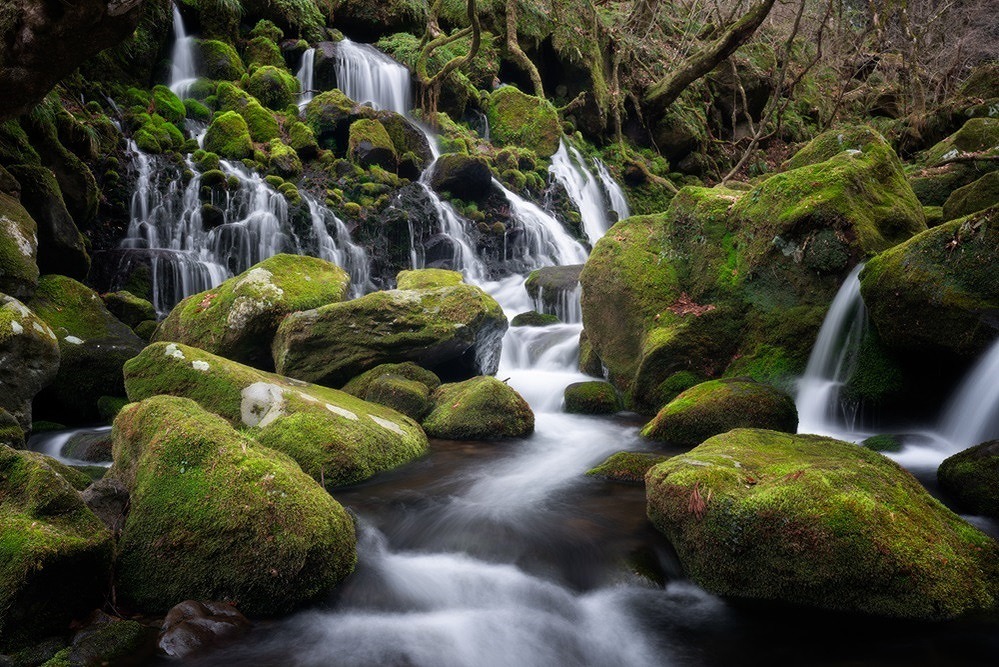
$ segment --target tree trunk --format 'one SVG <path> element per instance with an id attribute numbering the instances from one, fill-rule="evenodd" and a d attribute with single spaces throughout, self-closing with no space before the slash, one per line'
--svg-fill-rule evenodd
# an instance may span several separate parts
<path id="1" fill-rule="evenodd" d="M 708 73 L 724 60 L 730 56 L 743 44 L 749 40 L 768 15 L 776 0 L 759 0 L 748 12 L 722 32 L 721 36 L 703 47 L 685 59 L 673 73 L 655 84 L 647 91 L 644 101 L 653 116 L 661 115 L 670 104 L 692 83 Z"/>
<path id="2" fill-rule="evenodd" d="M 543 85 L 540 75 L 535 65 L 521 48 L 518 41 L 517 32 L 517 0 L 506 0 L 506 45 L 509 53 L 514 62 L 527 72 L 534 88 L 534 95 L 541 98 L 545 98 Z"/>

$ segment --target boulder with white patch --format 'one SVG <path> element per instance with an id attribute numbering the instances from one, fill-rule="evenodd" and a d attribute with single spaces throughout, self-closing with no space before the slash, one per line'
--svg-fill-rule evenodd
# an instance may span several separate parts
<path id="1" fill-rule="evenodd" d="M 0 293 L 0 408 L 10 413 L 24 430 L 29 429 L 32 421 L 31 401 L 34 396 L 55 378 L 60 362 L 60 350 L 54 333 L 49 326 L 21 302 L 10 296 Z"/>
<path id="2" fill-rule="evenodd" d="M 365 401 L 343 392 L 268 373 L 180 343 L 159 342 L 151 345 L 124 366 L 125 384 L 130 400 L 137 401 L 163 394 L 185 397 L 198 402 L 202 407 L 223 417 L 231 424 L 261 444 L 289 455 L 309 474 L 326 486 L 333 487 L 357 482 L 411 460 L 425 453 L 428 444 L 424 432 L 414 420 L 387 407 Z"/>
<path id="3" fill-rule="evenodd" d="M 39 272 L 36 262 L 37 258 L 37 226 L 34 220 L 16 199 L 7 194 L 0 193 L 0 292 L 22 299 L 29 297 L 37 284 Z"/>
<path id="4" fill-rule="evenodd" d="M 35 401 L 35 417 L 65 424 L 94 423 L 102 417 L 97 403 L 102 396 L 124 397 L 124 387 L 121 369 L 125 362 L 142 350 L 144 343 L 129 327 L 111 314 L 96 291 L 70 278 L 58 275 L 46 275 L 41 277 L 34 295 L 26 304 L 55 331 L 61 355 L 59 371 L 52 383 L 39 394 Z"/>
<path id="5" fill-rule="evenodd" d="M 153 340 L 181 342 L 264 370 L 274 370 L 270 346 L 281 319 L 290 313 L 341 301 L 347 296 L 350 280 L 347 272 L 332 263 L 314 257 L 280 254 L 264 260 L 243 273 L 207 291 L 187 297 L 176 306 L 162 323 Z"/>

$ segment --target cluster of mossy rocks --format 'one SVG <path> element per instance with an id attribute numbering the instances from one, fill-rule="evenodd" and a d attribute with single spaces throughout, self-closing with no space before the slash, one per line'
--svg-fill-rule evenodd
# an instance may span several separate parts
<path id="1" fill-rule="evenodd" d="M 347 301 L 349 276 L 337 265 L 312 257 L 276 255 L 210 290 L 182 300 L 153 330 L 149 344 L 131 329 L 149 321 L 151 306 L 123 293 L 101 295 L 65 276 L 44 276 L 25 302 L 5 295 L 0 310 L 0 397 L 0 553 L 0 653 L 15 653 L 15 663 L 36 664 L 54 656 L 71 661 L 102 646 L 98 661 L 124 653 L 150 654 L 156 647 L 174 656 L 197 648 L 194 626 L 206 623 L 226 636 L 241 634 L 249 624 L 235 608 L 252 617 L 278 616 L 324 597 L 353 570 L 357 557 L 354 518 L 328 493 L 425 455 L 430 438 L 477 440 L 527 436 L 534 431 L 534 414 L 517 392 L 493 376 L 507 322 L 497 302 L 454 272 L 432 269 L 401 272 L 395 289 Z M 78 469 L 25 449 L 25 433 L 58 425 L 33 421 L 33 414 L 72 425 L 112 419 L 110 469 Z M 86 615 L 101 607 L 114 591 L 116 617 Z M 165 630 L 159 633 L 144 620 L 169 613 Z M 73 619 L 87 627 L 65 646 Z M 99 386 L 114 395 L 100 398 Z M 118 617 L 139 614 L 140 622 Z"/>

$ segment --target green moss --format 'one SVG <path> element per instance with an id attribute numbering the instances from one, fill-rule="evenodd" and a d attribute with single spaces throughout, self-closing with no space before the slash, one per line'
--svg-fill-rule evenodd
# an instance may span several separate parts
<path id="1" fill-rule="evenodd" d="M 0 407 L 0 445 L 4 445 L 16 449 L 23 449 L 25 444 L 25 434 L 17 419 L 6 410 Z"/>
<path id="2" fill-rule="evenodd" d="M 38 282 L 39 272 L 36 262 L 37 250 L 37 226 L 34 220 L 15 198 L 0 192 L 0 292 L 19 298 L 25 298 L 33 292 Z"/>
<path id="3" fill-rule="evenodd" d="M 765 428 L 792 433 L 797 430 L 797 412 L 793 400 L 786 394 L 772 387 L 743 379 L 708 380 L 683 392 L 661 409 L 654 419 L 642 429 L 642 437 L 688 446 L 699 444 L 711 436 L 737 428 Z"/>
<path id="4" fill-rule="evenodd" d="M 579 414 L 613 414 L 623 409 L 623 403 L 615 388 L 607 382 L 595 381 L 573 383 L 568 385 L 564 391 L 564 412 Z"/>
<path id="5" fill-rule="evenodd" d="M 194 40 L 197 71 L 209 79 L 220 81 L 231 81 L 238 80 L 246 71 L 242 61 L 234 48 L 225 42 L 214 40 Z"/>
<path id="6" fill-rule="evenodd" d="M 308 159 L 315 157 L 318 152 L 319 148 L 315 135 L 310 127 L 299 121 L 294 121 L 290 126 L 289 133 L 289 145 L 302 157 Z"/>
<path id="7" fill-rule="evenodd" d="M 148 300 L 140 298 L 125 290 L 109 293 L 100 296 L 109 312 L 116 318 L 128 326 L 133 328 L 143 321 L 156 319 L 156 312 L 152 304 Z"/>
<path id="8" fill-rule="evenodd" d="M 656 387 L 654 403 L 663 406 L 672 401 L 679 394 L 704 381 L 703 377 L 691 371 L 685 370 L 676 372 L 671 375 L 664 380 Z"/>
<path id="9" fill-rule="evenodd" d="M 502 86 L 490 95 L 486 108 L 490 129 L 490 135 L 494 143 L 500 146 L 513 145 L 526 148 L 533 151 L 539 156 L 547 158 L 554 154 L 558 148 L 562 133 L 557 111 L 550 102 L 523 93 L 513 86 Z"/>
<path id="10" fill-rule="evenodd" d="M 941 487 L 948 495 L 956 500 L 961 508 L 974 513 L 995 518 L 999 517 L 999 462 L 999 441 L 990 441 L 969 448 L 949 457 L 942 462 L 937 472 L 937 477 Z"/>
<path id="11" fill-rule="evenodd" d="M 353 112 L 355 103 L 338 89 L 322 92 L 313 98 L 306 107 L 305 112 L 306 124 L 310 127 L 321 147 L 326 148 L 339 148 L 342 155 L 346 145 L 337 146 L 337 141 L 343 141 L 347 134 L 347 123 Z"/>
<path id="12" fill-rule="evenodd" d="M 972 118 L 965 123 L 960 130 L 928 149 L 921 157 L 924 163 L 931 166 L 941 161 L 965 152 L 993 151 L 999 144 L 999 118 Z"/>
<path id="13" fill-rule="evenodd" d="M 442 384 L 432 395 L 434 406 L 422 425 L 430 437 L 452 439 L 485 440 L 509 437 L 524 437 L 534 432 L 534 415 L 526 401 L 513 389 L 504 383 L 492 377 L 481 376 L 458 383 Z"/>
<path id="14" fill-rule="evenodd" d="M 268 19 L 260 19 L 250 32 L 250 37 L 254 38 L 263 37 L 275 43 L 281 42 L 284 36 L 284 32 L 272 21 Z"/>
<path id="15" fill-rule="evenodd" d="M 293 148 L 283 143 L 278 139 L 272 139 L 269 145 L 270 172 L 285 178 L 295 178 L 302 174 L 303 166 L 301 160 Z"/>
<path id="16" fill-rule="evenodd" d="M 162 323 L 156 335 L 156 340 L 182 342 L 225 357 L 269 370 L 273 368 L 270 345 L 279 324 L 286 315 L 341 301 L 346 297 L 350 280 L 347 273 L 335 265 L 322 259 L 296 255 L 280 254 L 269 258 L 213 289 L 187 297 L 176 306 Z"/>
<path id="17" fill-rule="evenodd" d="M 297 79 L 282 68 L 268 65 L 254 69 L 246 85 L 246 90 L 264 106 L 273 110 L 283 110 L 294 104 L 297 97 L 299 86 Z"/>
<path id="18" fill-rule="evenodd" d="M 394 170 L 398 162 L 398 157 L 393 143 L 386 129 L 378 120 L 370 119 L 359 119 L 350 124 L 348 136 L 348 154 L 352 161 L 362 166 L 368 166 L 377 165 L 390 170 Z"/>
<path id="19" fill-rule="evenodd" d="M 285 64 L 280 49 L 276 43 L 267 37 L 260 36 L 251 38 L 246 47 L 244 55 L 244 59 L 250 69 L 260 66 L 265 66 L 283 68 Z"/>
<path id="20" fill-rule="evenodd" d="M 167 87 L 163 85 L 158 85 L 153 87 L 152 91 L 153 107 L 156 113 L 163 117 L 165 120 L 176 125 L 183 124 L 186 117 L 186 111 L 184 103 Z"/>
<path id="21" fill-rule="evenodd" d="M 556 315 L 541 313 L 532 310 L 516 315 L 511 321 L 511 326 L 518 327 L 528 326 L 531 327 L 543 327 L 560 323 L 559 319 Z"/>
<path id="22" fill-rule="evenodd" d="M 430 400 L 430 388 L 424 383 L 399 375 L 383 373 L 370 382 L 364 396 L 365 400 L 389 407 L 415 420 L 419 421 L 429 413 L 433 406 Z"/>
<path id="23" fill-rule="evenodd" d="M 953 219 L 977 212 L 999 203 L 999 170 L 987 174 L 975 181 L 954 191 L 943 204 L 942 217 L 944 221 Z"/>
<path id="24" fill-rule="evenodd" d="M 221 110 L 234 111 L 242 117 L 247 125 L 250 137 L 254 142 L 267 142 L 280 136 L 280 131 L 278 123 L 273 114 L 262 106 L 258 100 L 245 92 L 228 83 L 223 82 L 218 89 L 218 103 Z"/>
<path id="25" fill-rule="evenodd" d="M 587 475 L 611 481 L 629 484 L 644 485 L 646 473 L 653 467 L 670 458 L 666 455 L 642 452 L 619 452 L 612 455 L 599 465 L 587 471 Z"/>
<path id="26" fill-rule="evenodd" d="M 150 658 L 155 648 L 157 630 L 133 620 L 116 620 L 99 624 L 96 628 L 89 628 L 75 640 L 73 646 L 58 654 L 67 657 L 66 665 L 88 665 L 117 664 L 145 656 Z"/>
<path id="27" fill-rule="evenodd" d="M 369 388 L 374 381 L 383 376 L 390 376 L 401 377 L 425 385 L 431 391 L 437 389 L 441 383 L 436 374 L 411 362 L 406 362 L 397 364 L 382 364 L 351 379 L 342 389 L 346 393 L 362 398 L 366 396 Z"/>
<path id="28" fill-rule="evenodd" d="M 882 455 L 851 444 L 817 436 L 797 436 L 769 431 L 740 429 L 714 437 L 684 455 L 677 456 L 651 469 L 646 477 L 649 518 L 676 549 L 684 570 L 697 584 L 714 593 L 739 598 L 772 600 L 821 608 L 896 617 L 931 619 L 950 618 L 970 610 L 994 607 L 997 588 L 996 543 L 957 517 L 930 496 L 911 475 Z"/>
<path id="29" fill-rule="evenodd" d="M 204 140 L 204 145 L 206 149 L 224 158 L 233 159 L 241 159 L 251 157 L 253 153 L 253 148 L 247 123 L 237 112 L 227 111 L 216 116 L 209 127 Z"/>
<path id="30" fill-rule="evenodd" d="M 160 396 L 127 407 L 116 418 L 113 431 L 115 464 L 109 474 L 130 487 L 130 511 L 121 535 L 117 565 L 118 593 L 146 612 L 162 612 L 187 599 L 228 600 L 252 615 L 277 615 L 323 596 L 352 570 L 356 560 L 354 527 L 349 514 L 290 459 L 236 432 L 226 421 L 184 398 Z"/>
<path id="31" fill-rule="evenodd" d="M 390 409 L 364 401 L 345 393 L 260 371 L 182 344 L 161 342 L 153 344 L 127 363 L 124 370 L 126 389 L 131 400 L 140 400 L 161 394 L 191 398 L 262 444 L 291 456 L 309 475 L 331 487 L 354 483 L 418 457 L 426 451 L 426 438 L 417 423 Z"/>
<path id="32" fill-rule="evenodd" d="M 212 117 L 212 111 L 198 100 L 189 98 L 183 101 L 187 118 L 200 122 L 209 123 Z"/>
<path id="33" fill-rule="evenodd" d="M 894 453 L 899 452 L 903 449 L 903 444 L 896 436 L 887 434 L 879 434 L 865 439 L 859 444 L 862 446 L 873 451 Z"/>
<path id="34" fill-rule="evenodd" d="M 112 546 L 110 533 L 84 503 L 75 489 L 53 465 L 54 461 L 37 453 L 17 451 L 0 444 L 0 611 L 0 649 L 15 648 L 63 631 L 73 617 L 100 605 L 110 576 Z"/>
<path id="35" fill-rule="evenodd" d="M 459 285 L 463 282 L 463 276 L 459 272 L 442 269 L 420 269 L 418 270 L 405 270 L 397 273 L 397 289 L 404 290 L 426 289 Z"/>

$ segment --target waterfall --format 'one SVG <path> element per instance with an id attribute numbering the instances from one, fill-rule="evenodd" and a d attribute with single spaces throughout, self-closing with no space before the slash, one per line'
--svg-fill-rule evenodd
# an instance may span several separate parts
<path id="1" fill-rule="evenodd" d="M 949 444 L 952 451 L 956 452 L 992 439 L 999 438 L 999 338 L 975 364 L 971 371 L 958 388 L 948 405 L 941 420 L 940 433 Z"/>
<path id="2" fill-rule="evenodd" d="M 568 234 L 561 223 L 538 206 L 519 196 L 494 179 L 493 185 L 501 190 L 511 207 L 511 214 L 523 228 L 524 233 L 508 252 L 507 260 L 512 260 L 519 265 L 520 270 L 524 272 L 545 266 L 558 265 L 583 264 L 589 254 L 585 248 Z"/>
<path id="3" fill-rule="evenodd" d="M 375 108 L 389 110 L 410 118 L 411 100 L 410 94 L 411 76 L 407 68 L 369 45 L 355 43 L 345 38 L 336 45 L 336 71 L 338 86 L 343 93 L 356 102 L 371 105 Z"/>
<path id="4" fill-rule="evenodd" d="M 187 96 L 192 85 L 197 79 L 194 61 L 193 46 L 193 38 L 187 36 L 179 9 L 175 3 L 173 9 L 173 28 L 175 39 L 171 55 L 171 72 L 169 87 L 179 98 L 183 99 Z"/>
<path id="5" fill-rule="evenodd" d="M 313 92 L 315 86 L 314 79 L 314 70 L 315 48 L 309 48 L 303 53 L 301 63 L 296 75 L 301 92 L 298 104 L 299 109 L 303 109 L 314 97 Z"/>
<path id="6" fill-rule="evenodd" d="M 568 144 L 563 138 L 558 150 L 553 157 L 549 171 L 565 188 L 570 198 L 580 212 L 584 231 L 591 245 L 601 238 L 612 223 L 608 215 L 608 209 L 613 210 L 619 219 L 628 216 L 628 208 L 621 189 L 611 177 L 605 165 L 597 160 L 594 164 L 597 176 L 590 170 L 586 159 L 579 150 Z"/>
<path id="7" fill-rule="evenodd" d="M 866 310 L 860 292 L 859 274 L 863 265 L 858 265 L 847 277 L 833 301 L 822 325 L 818 337 L 810 355 L 804 375 L 799 381 L 796 401 L 799 417 L 799 433 L 813 433 L 822 435 L 841 436 L 852 431 L 855 425 L 855 406 L 844 406 L 840 399 L 840 391 L 855 369 L 860 345 L 866 325 Z"/>

